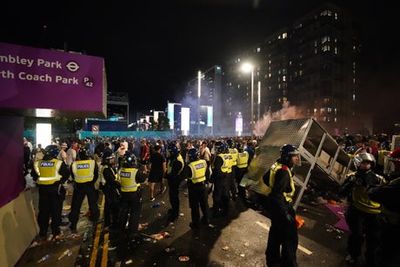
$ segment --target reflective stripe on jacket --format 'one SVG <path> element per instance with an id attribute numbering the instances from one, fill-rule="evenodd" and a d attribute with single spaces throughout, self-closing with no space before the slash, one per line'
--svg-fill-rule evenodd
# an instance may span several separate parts
<path id="1" fill-rule="evenodd" d="M 37 184 L 42 185 L 50 185 L 55 183 L 61 180 L 61 176 L 59 173 L 60 168 L 62 163 L 62 161 L 57 159 L 54 159 L 50 160 L 40 160 L 35 162 L 34 166 L 35 170 L 39 177 L 37 181 Z"/>
<path id="2" fill-rule="evenodd" d="M 206 180 L 205 173 L 206 175 L 207 164 L 205 160 L 198 160 L 188 164 L 188 166 L 191 170 L 192 174 L 192 177 L 188 178 L 192 181 L 193 184 L 205 181 Z"/>
<path id="3" fill-rule="evenodd" d="M 270 170 L 269 183 L 268 190 L 267 194 L 269 195 L 272 191 L 273 186 L 275 181 L 275 177 L 278 170 L 282 169 L 284 165 L 281 164 L 277 162 L 271 166 Z M 287 166 L 284 167 L 286 167 L 290 177 L 290 182 L 291 192 L 287 193 L 283 192 L 283 194 L 287 202 L 292 202 L 292 198 L 294 195 L 295 191 L 295 187 L 293 179 L 293 176 L 290 170 Z"/>
<path id="4" fill-rule="evenodd" d="M 177 158 L 175 159 L 180 162 L 181 162 L 182 165 L 180 170 L 179 170 L 178 174 L 180 174 L 184 168 L 184 161 L 181 155 L 179 154 Z M 167 174 L 170 174 L 172 171 L 172 165 L 174 161 L 172 160 L 171 162 L 171 159 L 168 163 L 167 170 Z"/>
<path id="5" fill-rule="evenodd" d="M 79 160 L 72 163 L 72 170 L 74 177 L 75 182 L 78 183 L 84 183 L 93 181 L 94 175 L 95 164 L 96 164 L 94 160 Z"/>
<path id="6" fill-rule="evenodd" d="M 228 154 L 219 154 L 218 157 L 222 158 L 223 164 L 221 167 L 221 172 L 223 173 L 227 173 L 227 174 L 232 172 L 232 155 Z"/>
<path id="7" fill-rule="evenodd" d="M 238 158 L 238 154 L 239 154 L 237 149 L 235 148 L 229 148 L 229 154 L 232 155 L 232 166 L 236 166 L 237 164 Z"/>
<path id="8" fill-rule="evenodd" d="M 246 168 L 248 167 L 248 163 L 249 155 L 247 151 L 240 153 L 238 155 L 237 167 L 240 168 Z"/>
<path id="9" fill-rule="evenodd" d="M 352 205 L 358 209 L 366 213 L 373 214 L 377 214 L 381 213 L 381 207 L 380 203 L 372 201 L 369 197 L 366 188 L 363 186 L 355 186 L 352 192 Z"/>
<path id="10" fill-rule="evenodd" d="M 138 171 L 138 169 L 136 168 L 123 168 L 119 171 L 118 175 L 121 185 L 121 191 L 124 192 L 136 192 L 140 185 L 141 184 L 136 183 L 136 175 Z"/>

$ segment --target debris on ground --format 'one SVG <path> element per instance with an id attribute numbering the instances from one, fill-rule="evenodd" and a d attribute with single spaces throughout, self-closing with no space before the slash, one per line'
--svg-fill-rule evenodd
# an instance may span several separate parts
<path id="1" fill-rule="evenodd" d="M 305 222 L 303 218 L 300 216 L 296 215 L 295 217 L 296 225 L 297 229 L 299 229 L 303 226 Z"/>
<path id="2" fill-rule="evenodd" d="M 59 256 L 57 260 L 59 261 L 60 260 L 66 256 L 69 255 L 67 256 L 71 256 L 72 255 L 72 251 L 69 249 L 66 250 Z"/>
<path id="3" fill-rule="evenodd" d="M 169 232 L 161 232 L 159 233 L 150 235 L 150 237 L 156 240 L 160 240 L 165 238 L 170 237 L 170 236 Z"/>
<path id="4" fill-rule="evenodd" d="M 223 248 L 222 246 L 222 250 L 227 251 L 229 250 L 229 247 L 228 246 L 224 246 Z"/>
<path id="5" fill-rule="evenodd" d="M 148 223 L 144 223 L 140 224 L 139 222 L 138 230 L 140 231 L 146 229 L 148 227 Z"/>
<path id="6" fill-rule="evenodd" d="M 180 262 L 186 262 L 190 260 L 189 256 L 179 256 L 179 258 L 178 258 Z"/>
<path id="7" fill-rule="evenodd" d="M 42 258 L 37 261 L 38 264 L 43 262 L 49 259 L 50 257 L 49 253 L 48 255 L 47 253 L 46 255 L 42 257 Z"/>

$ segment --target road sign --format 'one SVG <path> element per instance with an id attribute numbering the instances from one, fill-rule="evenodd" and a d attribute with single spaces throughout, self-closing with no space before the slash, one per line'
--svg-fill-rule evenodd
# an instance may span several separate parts
<path id="1" fill-rule="evenodd" d="M 96 135 L 99 133 L 99 125 L 92 125 L 92 132 L 95 136 Z"/>

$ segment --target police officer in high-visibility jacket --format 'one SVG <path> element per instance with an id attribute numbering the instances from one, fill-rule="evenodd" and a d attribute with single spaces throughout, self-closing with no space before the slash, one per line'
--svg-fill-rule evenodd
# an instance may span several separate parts
<path id="1" fill-rule="evenodd" d="M 229 203 L 229 189 L 232 170 L 232 156 L 226 153 L 227 149 L 226 145 L 220 141 L 215 142 L 215 150 L 217 154 L 212 165 L 212 174 L 210 180 L 214 184 L 213 199 L 213 216 L 218 217 L 216 216 L 225 215 L 228 213 Z"/>
<path id="2" fill-rule="evenodd" d="M 125 232 L 127 222 L 129 216 L 128 232 L 126 236 L 130 240 L 136 238 L 138 229 L 140 216 L 142 205 L 142 201 L 140 189 L 140 183 L 143 183 L 146 179 L 144 172 L 138 168 L 137 163 L 135 156 L 131 153 L 127 151 L 121 163 L 121 168 L 118 173 L 118 180 L 121 186 L 121 200 L 119 218 L 119 229 L 122 236 Z"/>
<path id="3" fill-rule="evenodd" d="M 366 252 L 365 257 L 367 266 L 376 266 L 376 255 L 380 237 L 379 235 L 380 225 L 378 217 L 381 212 L 381 204 L 370 199 L 368 195 L 368 190 L 373 187 L 379 186 L 385 183 L 383 177 L 376 175 L 372 170 L 376 164 L 374 156 L 370 153 L 362 152 L 354 156 L 354 161 L 357 171 L 348 175 L 348 177 L 343 184 L 341 188 L 341 194 L 347 196 L 350 204 L 345 214 L 346 221 L 350 230 L 348 241 L 346 261 L 354 265 L 359 261 L 363 245 L 364 235 L 366 242 Z"/>
<path id="4" fill-rule="evenodd" d="M 70 173 L 67 165 L 62 161 L 57 159 L 59 152 L 58 147 L 54 145 L 46 146 L 44 158 L 35 162 L 31 174 L 34 180 L 37 184 L 39 188 L 39 204 L 38 223 L 40 228 L 39 237 L 40 239 L 45 240 L 47 236 L 47 232 L 49 224 L 49 220 L 51 217 L 51 226 L 53 238 L 57 239 L 61 237 L 60 225 L 61 221 L 62 206 L 65 196 L 65 191 L 63 184 L 69 177 Z"/>
<path id="5" fill-rule="evenodd" d="M 200 226 L 200 222 L 204 225 L 208 225 L 209 221 L 208 210 L 208 197 L 207 190 L 205 185 L 207 164 L 205 160 L 199 159 L 199 154 L 197 148 L 192 148 L 188 150 L 188 155 L 189 163 L 185 167 L 184 172 L 184 176 L 187 180 L 189 196 L 189 203 L 191 210 L 191 215 L 192 221 L 189 226 L 193 229 L 198 229 Z M 200 215 L 199 206 L 200 206 L 203 216 L 200 221 Z"/>
<path id="6" fill-rule="evenodd" d="M 400 191 L 400 176 L 386 184 L 377 187 L 373 187 L 368 190 L 368 196 L 373 201 L 379 202 L 382 206 L 381 220 L 382 224 L 381 227 L 382 231 L 377 256 L 377 260 L 378 266 L 393 267 L 398 266 L 400 262 L 400 246 L 395 245 L 400 239 L 400 197 L 399 199 Z"/>
<path id="7" fill-rule="evenodd" d="M 75 183 L 74 188 L 72 199 L 71 207 L 71 211 L 69 215 L 70 226 L 71 232 L 76 232 L 76 228 L 83 200 L 87 195 L 89 207 L 90 213 L 90 220 L 96 222 L 98 218 L 99 214 L 96 194 L 95 183 L 98 178 L 98 167 L 95 161 L 89 157 L 88 152 L 85 148 L 80 148 L 77 156 L 77 160 L 71 164 L 71 176 Z"/>
<path id="8" fill-rule="evenodd" d="M 230 195 L 233 200 L 236 200 L 237 194 L 236 177 L 237 170 L 237 166 L 238 158 L 239 154 L 234 141 L 231 139 L 227 139 L 228 152 L 231 157 L 231 166 L 232 172 L 230 177 L 229 186 Z"/>
<path id="9" fill-rule="evenodd" d="M 168 147 L 168 152 L 169 156 L 168 157 L 167 172 L 166 177 L 168 182 L 169 192 L 169 198 L 171 206 L 171 209 L 168 210 L 168 221 L 172 222 L 176 220 L 179 216 L 180 201 L 179 200 L 179 186 L 182 180 L 181 174 L 184 168 L 184 162 L 183 158 L 179 152 L 179 149 L 175 143 L 171 143 Z"/>
<path id="10" fill-rule="evenodd" d="M 112 230 L 117 230 L 119 226 L 118 221 L 120 205 L 120 185 L 117 181 L 116 160 L 115 154 L 109 149 L 104 151 L 102 156 L 101 175 L 102 180 L 101 183 L 101 189 L 103 192 L 105 198 L 104 209 L 104 225 L 105 229 Z"/>
<path id="11" fill-rule="evenodd" d="M 271 219 L 271 224 L 266 252 L 266 260 L 267 266 L 297 266 L 296 254 L 298 243 L 298 236 L 295 218 L 295 212 L 292 206 L 292 198 L 295 192 L 295 188 L 291 169 L 296 165 L 300 165 L 300 157 L 299 152 L 295 146 L 288 144 L 284 144 L 280 150 L 280 157 L 271 167 L 268 172 L 264 175 L 263 180 L 268 189 L 268 207 Z"/>
<path id="12" fill-rule="evenodd" d="M 239 143 L 237 145 L 238 154 L 237 161 L 237 170 L 235 174 L 235 179 L 238 186 L 238 194 L 239 198 L 244 199 L 245 199 L 246 195 L 244 187 L 240 186 L 240 183 L 245 173 L 247 172 L 249 159 L 249 153 L 243 149 L 243 145 Z"/>

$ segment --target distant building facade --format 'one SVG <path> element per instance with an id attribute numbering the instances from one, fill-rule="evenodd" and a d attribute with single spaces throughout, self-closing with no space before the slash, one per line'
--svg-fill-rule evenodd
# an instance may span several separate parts
<path id="1" fill-rule="evenodd" d="M 223 87 L 225 92 L 223 100 L 223 113 L 229 123 L 228 128 L 233 132 L 235 119 L 240 112 L 243 117 L 244 131 L 250 132 L 251 111 L 251 75 L 240 72 L 240 67 L 243 62 L 248 61 L 254 65 L 253 106 L 253 115 L 255 120 L 267 112 L 277 112 L 286 103 L 297 107 L 304 117 L 313 117 L 330 129 L 337 129 L 351 128 L 358 119 L 358 106 L 360 59 L 360 44 L 356 29 L 350 15 L 340 8 L 331 4 L 325 4 L 297 20 L 291 25 L 281 29 L 266 38 L 264 42 L 236 56 L 224 66 L 224 72 Z"/>
<path id="2" fill-rule="evenodd" d="M 200 91 L 199 88 L 199 76 L 195 77 L 187 83 L 184 99 L 182 101 L 182 105 L 190 108 L 190 133 L 203 135 L 204 134 L 219 134 L 221 131 L 221 123 L 223 119 L 222 112 L 222 104 L 223 106 L 222 97 L 222 70 L 221 66 L 215 65 L 206 70 L 201 71 L 196 75 L 200 75 Z"/>

